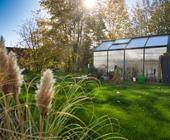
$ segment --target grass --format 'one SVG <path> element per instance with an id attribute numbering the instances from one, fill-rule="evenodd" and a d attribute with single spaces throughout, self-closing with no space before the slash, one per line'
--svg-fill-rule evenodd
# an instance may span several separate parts
<path id="1" fill-rule="evenodd" d="M 76 116 L 67 116 L 67 114 L 63 114 L 61 113 L 56 116 L 49 116 L 48 123 L 47 121 L 44 129 L 48 130 L 48 137 L 53 136 L 61 136 L 63 137 L 68 135 L 66 132 L 74 129 L 76 123 L 76 136 L 83 139 L 96 139 L 105 140 L 110 133 L 111 133 L 110 139 L 122 139 L 124 137 L 130 140 L 170 140 L 170 86 L 160 85 L 161 84 L 153 85 L 125 84 L 119 85 L 115 85 L 110 82 L 102 82 L 102 85 L 98 80 L 97 82 L 91 81 L 81 82 L 77 82 L 71 77 L 75 75 L 70 75 L 66 77 L 64 74 L 59 77 L 57 73 L 55 77 L 57 81 L 56 86 L 56 93 L 57 93 L 53 102 L 52 110 L 51 114 L 55 114 L 55 112 L 63 112 L 70 113 Z M 22 93 L 20 96 L 20 100 L 23 104 L 28 98 L 30 102 L 35 102 L 34 98 L 36 87 L 36 85 L 40 78 L 40 74 L 33 74 L 29 73 L 31 74 L 26 74 L 25 79 L 26 83 L 30 83 L 29 87 L 29 91 L 25 90 L 28 88 L 22 88 Z M 37 109 L 35 109 L 35 105 L 30 105 L 31 115 L 35 117 L 33 121 L 36 121 L 38 117 Z M 38 129 L 34 125 L 39 123 L 34 123 L 30 122 L 33 124 L 26 124 L 34 129 L 31 130 Z M 47 124 L 55 124 L 51 129 L 50 125 L 48 126 Z M 83 125 L 79 122 L 79 118 L 84 123 Z M 83 99 L 89 96 L 88 101 Z M 35 81 L 30 84 L 31 79 Z M 65 130 L 63 126 L 69 127 Z M 79 97 L 83 97 L 82 99 Z"/>
<path id="2" fill-rule="evenodd" d="M 78 114 L 81 118 L 88 122 L 90 117 L 91 116 L 95 116 L 94 119 L 106 114 L 113 118 L 116 118 L 120 124 L 120 131 L 122 135 L 131 140 L 170 140 L 170 86 L 158 85 L 139 85 L 135 84 L 131 85 L 121 85 L 117 86 L 110 83 L 103 83 L 101 87 L 94 88 L 93 92 L 89 95 L 93 98 L 93 104 L 88 104 L 84 106 L 86 111 L 82 111 Z"/>

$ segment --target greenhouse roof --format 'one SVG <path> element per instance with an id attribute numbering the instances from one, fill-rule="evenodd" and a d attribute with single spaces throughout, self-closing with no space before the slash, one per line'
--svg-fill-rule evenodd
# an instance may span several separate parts
<path id="1" fill-rule="evenodd" d="M 165 34 L 167 35 L 160 35 L 146 36 L 142 37 L 128 38 L 112 40 L 104 41 L 93 51 L 104 51 L 119 50 L 130 49 L 147 48 L 164 47 L 169 46 L 170 48 L 170 34 Z"/>

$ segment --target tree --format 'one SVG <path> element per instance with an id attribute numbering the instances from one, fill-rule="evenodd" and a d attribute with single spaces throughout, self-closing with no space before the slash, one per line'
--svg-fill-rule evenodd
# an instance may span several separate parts
<path id="1" fill-rule="evenodd" d="M 55 43 L 57 47 L 59 47 L 63 49 L 68 49 L 65 51 L 69 54 L 64 54 L 63 63 L 65 63 L 67 70 L 76 71 L 80 71 L 81 64 L 82 65 L 88 63 L 90 63 L 89 59 L 84 60 L 80 57 L 82 57 L 86 55 L 86 53 L 90 51 L 90 47 L 93 42 L 93 41 L 97 41 L 102 38 L 103 38 L 104 34 L 103 32 L 104 24 L 99 24 L 104 21 L 99 19 L 99 15 L 98 12 L 94 11 L 91 13 L 86 9 L 83 6 L 83 1 L 81 0 L 74 0 L 76 1 L 68 0 L 43 0 L 41 3 L 42 6 L 47 9 L 51 16 L 50 21 L 51 29 L 49 33 L 49 35 Z M 92 25 L 91 27 L 91 23 L 95 23 Z"/>
<path id="2" fill-rule="evenodd" d="M 170 1 L 166 0 L 165 0 L 158 2 L 154 2 L 153 5 L 152 15 L 149 26 L 150 32 L 153 34 L 161 34 L 170 33 L 170 13 L 169 15 L 170 11 Z"/>
<path id="3" fill-rule="evenodd" d="M 124 0 L 108 0 L 107 5 L 105 11 L 105 16 L 106 18 L 105 23 L 108 29 L 108 36 L 110 39 L 121 38 L 127 37 L 131 37 L 132 35 L 131 29 L 132 29 L 130 20 L 129 15 L 126 8 Z"/>
<path id="4" fill-rule="evenodd" d="M 53 42 L 48 35 L 48 30 L 46 26 L 46 22 L 45 19 L 42 19 L 38 18 L 36 19 L 27 21 L 26 23 L 21 26 L 21 29 L 19 33 L 22 39 L 22 41 L 20 44 L 20 45 L 25 47 L 25 49 L 23 53 L 25 54 L 25 57 L 19 57 L 19 62 L 22 66 L 26 68 L 35 71 L 39 71 L 48 68 L 56 68 L 57 66 L 57 64 L 55 62 L 58 62 L 56 58 L 59 58 L 60 54 L 61 51 L 57 48 L 53 47 L 54 46 Z M 48 56 L 47 54 L 48 52 Z"/>
<path id="5" fill-rule="evenodd" d="M 19 45 L 24 47 L 26 50 L 25 52 L 28 57 L 27 57 L 28 59 L 21 57 L 20 57 L 19 61 L 22 66 L 23 67 L 24 67 L 31 70 L 35 70 L 37 66 L 38 62 L 37 61 L 37 49 L 40 47 L 38 43 L 38 36 L 35 35 L 35 31 L 37 30 L 36 23 L 33 19 L 26 21 L 26 23 L 24 23 L 21 27 L 19 32 L 18 32 L 22 40 Z"/>
<path id="6" fill-rule="evenodd" d="M 152 35 L 157 34 L 162 34 L 169 33 L 170 31 L 170 14 L 169 16 L 170 10 L 170 2 L 166 0 L 157 1 L 155 0 L 151 2 L 147 1 L 142 4 L 137 3 L 133 11 L 133 27 L 134 31 L 133 31 L 135 36 L 142 36 L 152 34 Z"/>
<path id="7" fill-rule="evenodd" d="M 133 11 L 132 12 L 132 16 L 133 32 L 134 36 L 144 36 L 150 34 L 149 29 L 149 25 L 150 9 L 149 4 L 144 5 L 146 4 L 144 3 L 145 4 L 136 3 L 136 5 Z"/>

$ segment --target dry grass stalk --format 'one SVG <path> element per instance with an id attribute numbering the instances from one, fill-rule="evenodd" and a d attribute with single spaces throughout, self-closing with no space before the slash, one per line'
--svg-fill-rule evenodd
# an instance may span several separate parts
<path id="1" fill-rule="evenodd" d="M 52 71 L 49 69 L 44 72 L 42 77 L 41 78 L 40 85 L 38 85 L 38 90 L 36 92 L 37 94 L 36 99 L 37 105 L 42 116 L 46 116 L 51 105 L 52 97 L 53 99 L 54 90 L 53 85 L 54 87 L 55 80 L 54 80 Z"/>

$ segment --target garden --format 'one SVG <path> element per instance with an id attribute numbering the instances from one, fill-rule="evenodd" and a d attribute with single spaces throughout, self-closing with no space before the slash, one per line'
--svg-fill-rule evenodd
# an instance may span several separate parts
<path id="1" fill-rule="evenodd" d="M 18 96 L 18 103 L 14 95 L 12 98 L 11 93 L 1 96 L 1 136 L 5 139 L 11 138 L 12 139 L 76 139 L 117 139 L 144 140 L 142 139 L 151 140 L 168 140 L 170 137 L 169 128 L 170 130 L 170 113 L 169 109 L 170 105 L 170 88 L 168 85 L 158 84 L 141 84 L 125 82 L 115 84 L 111 81 L 105 81 L 92 77 L 77 80 L 76 78 L 82 74 L 74 74 L 54 73 L 53 75 L 49 69 L 43 73 L 42 78 L 40 73 L 25 72 L 24 79 L 20 94 Z M 15 89 L 20 87 L 17 84 L 16 79 L 15 83 L 12 82 L 6 85 L 11 92 Z M 14 71 L 13 75 L 17 75 Z M 41 85 L 37 86 L 38 82 Z M 52 93 L 54 97 L 52 98 Z"/>
<path id="2" fill-rule="evenodd" d="M 170 2 L 166 0 L 157 1 L 141 0 L 143 1 L 135 0 L 133 1 L 127 0 L 28 0 L 23 2 L 23 0 L 0 0 L 0 93 L 0 140 L 170 140 L 170 35 Z M 28 19 L 24 22 L 23 18 Z"/>

